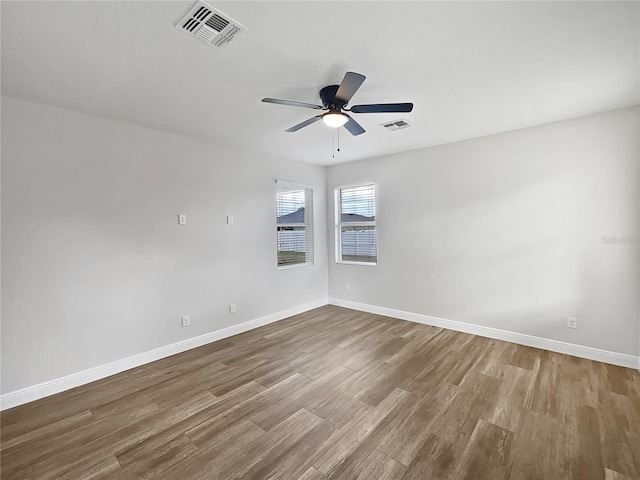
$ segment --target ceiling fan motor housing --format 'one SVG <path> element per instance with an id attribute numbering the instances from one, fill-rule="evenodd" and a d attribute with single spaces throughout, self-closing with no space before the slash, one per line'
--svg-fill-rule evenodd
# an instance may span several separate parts
<path id="1" fill-rule="evenodd" d="M 346 104 L 346 102 L 335 98 L 336 93 L 340 85 L 330 85 L 321 89 L 319 93 L 320 98 L 325 108 L 332 110 L 339 110 L 343 108 Z"/>

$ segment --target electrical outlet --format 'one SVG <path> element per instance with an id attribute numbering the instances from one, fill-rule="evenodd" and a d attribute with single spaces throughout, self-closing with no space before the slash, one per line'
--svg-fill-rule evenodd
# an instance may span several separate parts
<path id="1" fill-rule="evenodd" d="M 190 317 L 188 316 L 182 316 L 181 319 L 183 328 L 190 325 Z"/>
<path id="2" fill-rule="evenodd" d="M 229 313 L 232 314 L 236 313 L 236 304 L 230 304 L 229 307 Z"/>
<path id="3" fill-rule="evenodd" d="M 567 320 L 567 328 L 577 329 L 577 318 L 572 317 L 568 317 Z"/>
<path id="4" fill-rule="evenodd" d="M 346 283 L 345 287 L 347 292 L 350 292 L 351 291 L 351 287 L 350 283 Z"/>

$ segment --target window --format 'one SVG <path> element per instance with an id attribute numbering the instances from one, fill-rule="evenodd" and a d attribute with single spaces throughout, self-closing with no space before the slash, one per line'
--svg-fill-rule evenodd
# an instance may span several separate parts
<path id="1" fill-rule="evenodd" d="M 276 205 L 277 223 L 277 264 L 280 269 L 313 264 L 313 189 L 308 186 L 285 182 L 278 180 L 277 185 Z"/>
<path id="2" fill-rule="evenodd" d="M 336 237 L 336 263 L 352 263 L 370 265 L 377 265 L 377 245 L 375 204 L 376 186 L 372 183 L 358 185 L 339 187 L 335 189 L 335 205 L 336 215 L 335 219 Z"/>

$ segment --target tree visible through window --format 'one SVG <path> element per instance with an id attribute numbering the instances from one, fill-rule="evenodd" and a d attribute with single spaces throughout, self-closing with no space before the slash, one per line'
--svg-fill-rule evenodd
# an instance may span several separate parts
<path id="1" fill-rule="evenodd" d="M 343 263 L 359 263 L 373 265 L 377 264 L 377 244 L 375 198 L 375 184 L 364 184 L 360 185 L 340 187 L 335 189 L 336 221 L 336 262 Z"/>
<path id="2" fill-rule="evenodd" d="M 310 187 L 277 181 L 277 199 L 276 203 L 277 223 L 277 245 L 278 267 L 300 266 L 313 264 L 313 208 L 312 191 Z"/>

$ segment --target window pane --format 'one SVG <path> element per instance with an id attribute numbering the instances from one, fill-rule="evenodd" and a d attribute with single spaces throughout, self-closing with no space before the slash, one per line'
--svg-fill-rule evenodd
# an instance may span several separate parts
<path id="1" fill-rule="evenodd" d="M 291 191 L 281 192 L 277 194 L 277 224 L 305 224 L 305 194 L 304 190 L 298 190 L 296 191 Z"/>
<path id="2" fill-rule="evenodd" d="M 313 189 L 307 186 L 294 184 L 277 180 L 276 203 L 277 256 L 278 267 L 312 265 L 314 260 L 313 251 L 314 244 L 313 235 Z"/>
<path id="3" fill-rule="evenodd" d="M 342 261 L 349 261 L 373 263 L 377 263 L 377 243 L 375 226 L 343 226 L 341 229 L 341 247 Z"/>
<path id="4" fill-rule="evenodd" d="M 278 266 L 283 266 L 299 264 L 306 262 L 306 229 L 304 226 L 286 227 L 278 226 L 277 231 Z"/>
<path id="5" fill-rule="evenodd" d="M 363 186 L 349 187 L 341 189 L 340 200 L 341 222 L 354 222 L 375 221 L 375 185 L 365 185 Z"/>

